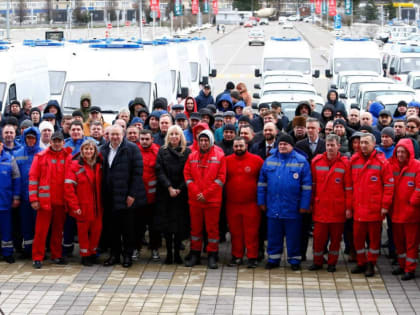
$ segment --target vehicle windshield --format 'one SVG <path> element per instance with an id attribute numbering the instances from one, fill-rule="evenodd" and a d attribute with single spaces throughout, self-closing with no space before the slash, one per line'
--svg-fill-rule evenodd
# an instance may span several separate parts
<path id="1" fill-rule="evenodd" d="M 59 95 L 62 93 L 65 81 L 66 76 L 66 72 L 64 71 L 49 71 L 49 75 L 50 91 L 51 95 Z"/>
<path id="2" fill-rule="evenodd" d="M 358 83 L 353 83 L 350 85 L 350 89 L 349 98 L 356 98 L 357 95 L 360 87 L 362 85 L 377 84 L 381 82 L 356 82 Z"/>
<path id="3" fill-rule="evenodd" d="M 0 83 L 0 112 L 3 108 L 3 100 L 5 96 L 6 84 L 7 83 Z"/>
<path id="4" fill-rule="evenodd" d="M 289 120 L 292 120 L 295 115 L 295 111 L 297 107 L 299 104 L 299 102 L 283 102 L 281 103 L 282 107 L 282 111 L 285 116 L 289 118 Z M 322 110 L 323 104 L 319 104 L 317 103 L 315 108 L 317 108 L 315 110 L 320 113 Z M 262 103 L 269 105 L 271 108 L 271 103 L 267 103 Z"/>
<path id="5" fill-rule="evenodd" d="M 401 58 L 400 71 L 401 74 L 407 74 L 412 71 L 420 71 L 420 57 L 403 57 L 405 58 Z"/>
<path id="6" fill-rule="evenodd" d="M 171 75 L 172 85 L 172 89 L 173 93 L 175 91 L 176 83 L 176 70 L 171 70 Z"/>
<path id="7" fill-rule="evenodd" d="M 80 99 L 81 95 L 89 93 L 91 96 L 92 104 L 97 104 L 101 106 L 102 111 L 108 111 L 117 112 L 122 108 L 126 108 L 128 103 L 136 97 L 142 97 L 147 105 L 149 104 L 150 98 L 150 88 L 151 84 L 148 82 L 135 82 L 113 81 L 90 81 L 88 82 L 67 82 L 64 89 L 62 103 L 63 108 L 70 110 L 78 109 L 80 106 Z"/>
<path id="8" fill-rule="evenodd" d="M 191 78 L 192 82 L 196 82 L 198 79 L 198 63 L 196 62 L 190 62 L 190 64 Z"/>
<path id="9" fill-rule="evenodd" d="M 339 87 L 337 88 L 341 89 L 345 89 L 347 85 L 349 79 L 356 77 L 363 76 L 370 77 L 374 77 L 373 75 L 367 74 L 366 75 L 362 74 L 356 74 L 354 75 L 345 75 L 341 76 L 339 80 L 340 80 Z"/>
<path id="10" fill-rule="evenodd" d="M 306 58 L 264 58 L 264 71 L 296 71 L 301 72 L 305 74 L 311 74 L 311 68 L 310 59 Z"/>
<path id="11" fill-rule="evenodd" d="M 380 90 L 378 91 L 374 91 L 366 92 L 364 95 L 363 101 L 362 108 L 366 108 L 367 104 L 370 100 L 374 101 L 378 96 L 387 95 L 396 95 L 401 96 L 401 99 L 405 99 L 406 95 L 407 97 L 414 96 L 414 93 L 409 91 L 402 91 L 394 90 L 396 91 L 384 90 Z"/>
<path id="12" fill-rule="evenodd" d="M 413 87 L 411 88 L 416 89 L 420 89 L 420 77 L 416 77 L 413 81 Z"/>
<path id="13" fill-rule="evenodd" d="M 288 95 L 301 94 L 308 95 L 312 95 L 316 94 L 312 91 L 306 90 L 268 90 L 264 91 L 263 95 L 273 95 L 277 94 Z"/>
<path id="14" fill-rule="evenodd" d="M 381 74 L 381 63 L 380 58 L 336 58 L 334 61 L 334 73 L 338 74 L 339 72 L 344 71 L 373 71 Z"/>

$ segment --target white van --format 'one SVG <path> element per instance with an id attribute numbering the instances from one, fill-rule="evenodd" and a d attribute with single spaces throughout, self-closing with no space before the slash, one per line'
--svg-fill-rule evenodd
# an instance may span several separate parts
<path id="1" fill-rule="evenodd" d="M 406 84 L 408 74 L 413 71 L 420 71 L 420 46 L 414 45 L 406 46 L 401 44 L 399 51 L 393 53 L 390 57 L 388 67 L 388 77 L 392 78 L 396 83 Z"/>
<path id="2" fill-rule="evenodd" d="M 415 97 L 415 91 L 411 88 L 405 85 L 395 84 L 380 83 L 378 84 L 371 84 L 364 86 L 360 86 L 356 101 L 359 105 L 361 109 L 366 110 L 369 101 L 375 101 L 378 96 L 387 95 L 398 95 L 402 99 L 405 97 Z"/>
<path id="3" fill-rule="evenodd" d="M 201 88 L 201 85 L 208 84 L 212 85 L 212 81 L 211 78 L 216 77 L 217 72 L 213 65 L 213 60 L 211 51 L 211 47 L 209 42 L 203 38 L 194 38 L 186 43 L 188 51 L 189 60 L 191 77 L 191 87 L 190 96 L 197 96 Z"/>
<path id="4" fill-rule="evenodd" d="M 267 41 L 263 53 L 261 65 L 261 69 L 255 69 L 255 76 L 258 77 L 263 76 L 272 71 L 294 71 L 302 73 L 305 78 L 312 83 L 312 77 L 319 78 L 319 70 L 314 71 L 312 75 L 312 60 L 310 48 L 307 42 L 303 40 L 299 37 L 295 38 L 288 38 L 284 37 L 280 38 L 276 37 L 271 37 L 271 40 Z"/>
<path id="5" fill-rule="evenodd" d="M 167 59 L 163 59 L 158 50 L 145 50 L 142 45 L 129 43 L 105 43 L 103 44 L 92 44 L 88 48 L 79 51 L 78 57 L 72 60 L 63 93 L 61 104 L 65 113 L 80 108 L 80 96 L 87 93 L 91 94 L 92 104 L 100 106 L 105 113 L 111 114 L 112 120 L 120 109 L 127 108 L 130 101 L 137 97 L 142 97 L 150 110 L 154 100 L 158 97 L 164 97 L 169 100 L 171 96 L 171 90 L 172 82 Z"/>
<path id="6" fill-rule="evenodd" d="M 337 77 L 340 72 L 345 71 L 369 71 L 374 72 L 381 76 L 382 72 L 382 64 L 381 57 L 378 45 L 374 42 L 365 38 L 340 38 L 334 41 L 329 57 L 328 67 L 325 71 L 325 76 L 332 79 L 332 84 L 337 84 Z"/>
<path id="7" fill-rule="evenodd" d="M 47 62 L 45 57 L 31 54 L 27 47 L 11 47 L 3 45 L 0 48 L 0 109 L 3 113 L 8 111 L 7 105 L 14 100 L 21 100 L 28 97 L 32 100 L 33 107 L 42 106 L 48 102 L 50 95 L 50 91 Z"/>

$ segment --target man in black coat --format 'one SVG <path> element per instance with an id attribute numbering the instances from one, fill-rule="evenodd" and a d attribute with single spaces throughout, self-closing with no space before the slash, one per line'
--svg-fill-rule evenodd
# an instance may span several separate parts
<path id="1" fill-rule="evenodd" d="M 123 138 L 123 129 L 118 125 L 113 125 L 109 131 L 110 142 L 101 147 L 100 151 L 103 157 L 103 193 L 102 191 L 104 210 L 104 233 L 110 237 L 111 251 L 111 255 L 104 263 L 105 266 L 111 266 L 120 262 L 120 255 L 123 254 L 123 267 L 129 268 L 132 264 L 132 256 L 135 244 L 135 215 L 134 210 L 146 204 L 146 193 L 142 178 L 143 168 L 143 161 L 139 148 L 134 144 Z"/>
<path id="2" fill-rule="evenodd" d="M 297 142 L 294 148 L 305 154 L 307 158 L 310 164 L 312 160 L 317 154 L 325 153 L 326 149 L 325 141 L 319 137 L 320 129 L 321 131 L 320 123 L 318 119 L 311 117 L 307 117 L 306 122 L 307 138 L 304 139 Z M 306 261 L 306 255 L 308 244 L 309 234 L 311 230 L 312 224 L 312 213 L 302 213 L 301 238 L 301 251 L 302 261 Z"/>
<path id="3" fill-rule="evenodd" d="M 220 147 L 223 151 L 226 157 L 227 156 L 233 153 L 233 139 L 235 138 L 236 134 L 236 127 L 232 124 L 225 124 L 223 128 L 223 140 L 217 143 L 216 145 Z"/>

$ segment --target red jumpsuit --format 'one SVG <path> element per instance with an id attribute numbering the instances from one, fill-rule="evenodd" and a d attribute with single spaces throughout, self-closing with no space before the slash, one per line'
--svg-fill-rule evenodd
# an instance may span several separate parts
<path id="1" fill-rule="evenodd" d="M 66 148 L 56 152 L 49 147 L 35 156 L 29 174 L 29 198 L 30 202 L 40 202 L 40 208 L 37 212 L 35 230 L 35 234 L 32 251 L 32 257 L 34 261 L 40 261 L 44 260 L 46 240 L 50 225 L 52 226 L 50 245 L 51 255 L 51 259 L 62 258 L 62 238 L 64 223 L 66 216 L 65 210 L 64 189 L 64 182 L 67 156 L 71 156 L 71 150 Z"/>
<path id="2" fill-rule="evenodd" d="M 200 150 L 193 150 L 189 156 L 184 168 L 184 176 L 187 186 L 190 209 L 191 229 L 191 250 L 202 252 L 203 222 L 204 219 L 208 239 L 207 252 L 217 252 L 219 240 L 219 217 L 222 200 L 223 187 L 226 177 L 226 163 L 224 153 L 213 144 L 207 153 L 201 153 Z M 206 202 L 197 201 L 197 195 L 203 193 Z"/>
<path id="3" fill-rule="evenodd" d="M 418 254 L 418 250 L 420 239 L 420 161 L 414 159 L 414 148 L 410 139 L 401 139 L 398 143 L 394 150 L 393 156 L 390 160 L 393 170 L 395 185 L 394 201 L 391 216 L 394 240 L 398 257 L 398 261 L 400 266 L 406 273 L 415 271 L 417 264 Z M 401 166 L 396 157 L 396 151 L 399 146 L 403 146 L 409 153 L 409 162 Z"/>
<path id="4" fill-rule="evenodd" d="M 159 145 L 154 143 L 148 148 L 144 148 L 138 143 L 136 143 L 140 150 L 142 154 L 143 160 L 143 180 L 146 191 L 147 197 L 147 204 L 155 203 L 156 193 L 156 189 L 157 181 L 155 169 L 156 164 L 156 160 L 159 149 Z"/>
<path id="5" fill-rule="evenodd" d="M 331 161 L 327 158 L 327 152 L 316 156 L 312 161 L 312 177 L 313 181 L 312 196 L 312 201 L 313 221 L 315 222 L 313 242 L 314 265 L 323 266 L 323 255 L 326 244 L 330 238 L 330 243 L 328 257 L 328 265 L 336 265 L 338 260 L 340 245 L 346 219 L 346 210 L 352 208 L 352 191 L 351 176 L 348 159 L 338 153 L 337 158 Z"/>
<path id="6" fill-rule="evenodd" d="M 258 233 L 261 215 L 260 211 L 257 204 L 257 184 L 260 170 L 263 164 L 263 160 L 258 156 L 247 152 L 241 156 L 233 154 L 226 157 L 226 170 L 227 174 L 225 190 L 226 194 L 226 206 L 227 218 L 232 240 L 232 255 L 236 258 L 242 258 L 244 254 L 244 249 L 246 246 L 248 259 L 256 259 L 258 255 Z"/>
<path id="7" fill-rule="evenodd" d="M 101 198 L 102 168 L 102 158 L 98 157 L 96 162 L 93 167 L 87 164 L 78 153 L 68 162 L 64 184 L 65 192 L 65 197 L 69 213 L 72 217 L 76 218 L 80 251 L 80 256 L 85 257 L 95 255 L 100 238 L 102 229 L 102 224 L 103 210 Z"/>
<path id="8" fill-rule="evenodd" d="M 375 264 L 379 255 L 380 249 L 381 230 L 382 222 L 384 218 L 381 213 L 382 208 L 389 210 L 391 206 L 394 189 L 394 179 L 392 173 L 392 168 L 384 154 L 374 150 L 368 158 L 365 158 L 361 152 L 356 153 L 351 159 L 351 165 L 353 188 L 353 212 L 354 224 L 353 229 L 354 237 L 354 241 L 357 257 L 357 262 L 359 266 L 365 265 L 367 261 Z M 369 249 L 366 257 L 365 242 L 369 234 Z"/>

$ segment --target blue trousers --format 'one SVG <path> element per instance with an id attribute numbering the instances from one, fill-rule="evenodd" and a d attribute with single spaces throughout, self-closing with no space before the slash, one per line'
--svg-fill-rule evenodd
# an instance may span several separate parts
<path id="1" fill-rule="evenodd" d="M 21 227 L 23 237 L 24 251 L 29 254 L 32 254 L 32 246 L 35 230 L 35 225 L 37 212 L 32 208 L 28 200 L 22 200 L 20 207 L 20 211 Z"/>
<path id="2" fill-rule="evenodd" d="M 6 257 L 12 255 L 13 253 L 12 231 L 12 227 L 11 210 L 1 210 L 0 213 L 0 227 L 1 241 L 2 255 Z"/>
<path id="3" fill-rule="evenodd" d="M 268 256 L 268 262 L 275 263 L 280 263 L 281 256 L 283 253 L 283 249 L 284 237 L 286 237 L 288 259 L 288 263 L 292 264 L 299 264 L 301 260 L 301 219 L 282 219 L 268 218 L 267 222 L 268 238 L 267 252 Z"/>
<path id="4" fill-rule="evenodd" d="M 74 248 L 74 238 L 77 233 L 77 226 L 75 218 L 67 214 L 64 226 L 63 239 L 63 256 L 72 256 L 72 255 Z"/>

